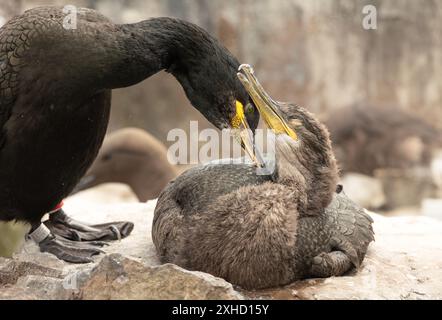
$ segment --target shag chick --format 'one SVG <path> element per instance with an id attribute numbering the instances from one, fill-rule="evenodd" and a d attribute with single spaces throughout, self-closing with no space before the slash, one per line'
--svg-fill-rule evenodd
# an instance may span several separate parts
<path id="1" fill-rule="evenodd" d="M 93 164 L 74 191 L 75 192 L 91 188 L 104 183 L 122 183 L 128 185 L 135 194 L 140 202 L 144 202 L 157 198 L 168 183 L 176 177 L 178 173 L 177 168 L 170 164 L 167 158 L 167 149 L 160 141 L 142 129 L 132 128 L 125 128 L 107 135 L 97 157 Z"/>
<path id="2" fill-rule="evenodd" d="M 194 168 L 186 172 L 169 185 L 159 198 L 154 217 L 152 236 L 162 263 L 173 263 L 188 269 L 206 272 L 222 278 L 245 289 L 258 289 L 285 285 L 302 278 L 339 276 L 361 265 L 369 244 L 374 238 L 371 217 L 344 195 L 337 185 L 338 172 L 327 129 L 311 114 L 301 107 L 273 101 L 259 84 L 250 66 L 242 66 L 238 75 L 253 99 L 262 117 L 276 135 L 276 169 L 274 173 L 266 176 L 257 175 L 256 167 L 251 164 L 211 164 Z"/>

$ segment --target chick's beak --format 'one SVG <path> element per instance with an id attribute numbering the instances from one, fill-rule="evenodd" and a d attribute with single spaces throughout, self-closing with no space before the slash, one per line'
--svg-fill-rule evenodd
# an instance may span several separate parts
<path id="1" fill-rule="evenodd" d="M 270 128 L 274 130 L 275 134 L 286 134 L 294 140 L 298 140 L 297 135 L 293 129 L 291 129 L 284 117 L 280 114 L 278 103 L 273 100 L 267 93 L 261 85 L 256 77 L 255 77 L 253 69 L 250 65 L 240 65 L 238 76 L 239 79 L 254 102 L 262 118 Z"/>

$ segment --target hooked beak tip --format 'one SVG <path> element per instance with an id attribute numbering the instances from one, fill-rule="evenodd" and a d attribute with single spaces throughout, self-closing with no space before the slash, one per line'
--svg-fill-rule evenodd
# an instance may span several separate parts
<path id="1" fill-rule="evenodd" d="M 254 102 L 261 116 L 268 126 L 277 134 L 286 134 L 296 141 L 298 139 L 296 132 L 290 127 L 285 118 L 281 115 L 278 104 L 270 96 L 264 89 L 254 74 L 253 68 L 249 65 L 244 64 L 240 66 L 238 76 L 239 79 Z"/>
<path id="2" fill-rule="evenodd" d="M 239 72 L 243 72 L 245 71 L 251 74 L 254 74 L 254 71 L 252 66 L 248 64 L 241 64 L 238 69 Z"/>

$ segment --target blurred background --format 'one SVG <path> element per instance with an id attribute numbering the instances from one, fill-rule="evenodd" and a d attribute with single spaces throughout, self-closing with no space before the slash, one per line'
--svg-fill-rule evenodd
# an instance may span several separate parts
<path id="1" fill-rule="evenodd" d="M 0 0 L 0 24 L 29 8 L 48 4 L 84 6 L 95 9 L 119 23 L 129 23 L 159 16 L 174 16 L 197 23 L 215 36 L 243 62 L 253 65 L 264 87 L 278 100 L 292 102 L 304 106 L 316 114 L 329 126 L 343 174 L 344 190 L 364 206 L 391 214 L 425 214 L 442 217 L 442 163 L 440 150 L 442 145 L 442 1 L 432 0 L 240 0 Z M 189 130 L 189 120 L 198 120 L 200 130 L 211 126 L 188 102 L 181 87 L 172 76 L 162 72 L 136 86 L 114 91 L 112 112 L 109 132 L 128 127 L 137 127 L 148 131 L 165 145 L 168 131 L 173 128 Z M 372 4 L 377 10 L 377 30 L 363 29 L 363 7 Z"/>

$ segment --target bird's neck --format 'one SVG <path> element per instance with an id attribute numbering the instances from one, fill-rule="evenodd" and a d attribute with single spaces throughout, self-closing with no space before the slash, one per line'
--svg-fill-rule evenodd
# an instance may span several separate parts
<path id="1" fill-rule="evenodd" d="M 306 196 L 306 210 L 310 212 L 315 212 L 318 210 L 322 210 L 330 204 L 338 181 L 338 171 L 336 161 L 332 149 L 328 131 L 311 113 L 300 107 L 288 105 L 281 110 L 286 116 L 292 128 L 296 131 L 299 140 L 295 142 L 290 140 L 291 138 L 287 136 L 277 138 L 276 149 L 278 179 L 283 183 L 288 184 L 297 184 L 297 188 L 304 192 Z"/>
<path id="2" fill-rule="evenodd" d="M 169 72 L 174 75 L 185 89 L 189 86 L 189 76 L 193 68 L 197 68 L 201 61 L 209 55 L 215 54 L 216 46 L 213 42 L 217 40 L 208 35 L 204 30 L 188 22 L 171 18 L 155 18 L 132 24 L 120 25 L 118 35 L 118 48 L 109 52 L 116 55 L 110 58 L 113 64 L 110 70 L 109 76 L 106 80 L 106 86 L 110 89 L 122 88 L 133 85 L 145 79 L 162 70 Z"/>

